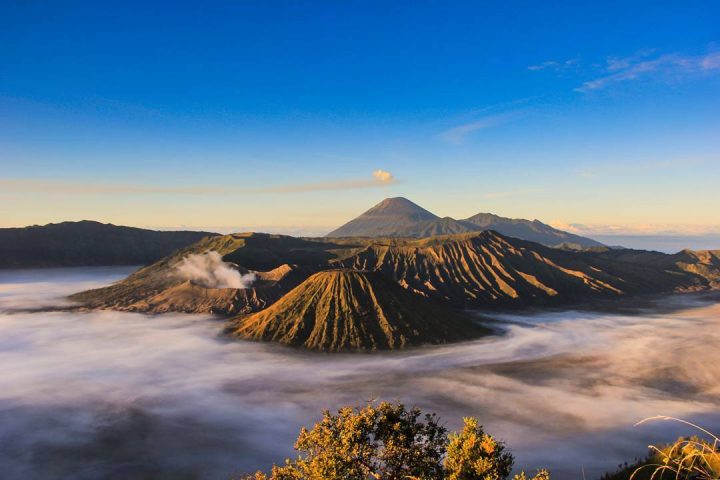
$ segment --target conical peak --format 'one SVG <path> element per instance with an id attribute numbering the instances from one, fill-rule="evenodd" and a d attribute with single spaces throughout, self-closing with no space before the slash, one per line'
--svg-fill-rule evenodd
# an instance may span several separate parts
<path id="1" fill-rule="evenodd" d="M 386 215 L 411 216 L 416 219 L 429 220 L 436 220 L 438 217 L 430 212 L 411 201 L 403 197 L 388 198 L 379 203 L 367 211 L 364 215 Z"/>

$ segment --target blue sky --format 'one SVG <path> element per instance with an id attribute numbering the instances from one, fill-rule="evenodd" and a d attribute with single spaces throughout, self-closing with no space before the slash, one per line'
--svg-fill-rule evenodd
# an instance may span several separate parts
<path id="1" fill-rule="evenodd" d="M 720 233 L 717 193 L 720 177 L 720 7 L 717 2 L 274 2 L 55 2 L 7 1 L 0 8 L 0 227 L 87 218 L 141 226 L 322 232 L 358 214 L 387 196 L 406 196 L 438 214 L 462 218 L 481 211 L 541 220 L 585 233 Z"/>

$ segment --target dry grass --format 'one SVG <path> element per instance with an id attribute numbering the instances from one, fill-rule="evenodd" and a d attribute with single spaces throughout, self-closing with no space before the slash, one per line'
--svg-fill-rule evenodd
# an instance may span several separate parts
<path id="1" fill-rule="evenodd" d="M 678 439 L 675 443 L 662 448 L 651 445 L 650 450 L 653 455 L 653 461 L 636 469 L 630 477 L 630 480 L 643 476 L 647 469 L 651 471 L 650 480 L 663 479 L 667 475 L 671 475 L 677 480 L 681 479 L 706 480 L 720 480 L 720 452 L 719 447 L 720 439 L 710 432 L 690 422 L 672 417 L 662 416 L 656 416 L 641 421 L 637 425 L 643 424 L 652 421 L 671 421 L 686 424 L 708 439 L 701 439 L 696 436 Z"/>

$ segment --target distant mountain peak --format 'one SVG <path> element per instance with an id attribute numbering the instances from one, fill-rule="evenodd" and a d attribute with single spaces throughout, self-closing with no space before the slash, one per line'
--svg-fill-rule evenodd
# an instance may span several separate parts
<path id="1" fill-rule="evenodd" d="M 370 237 L 389 236 L 398 236 L 393 233 L 398 229 L 413 229 L 413 233 L 406 236 L 422 236 L 415 232 L 414 227 L 419 226 L 424 227 L 439 221 L 439 217 L 404 197 L 393 197 L 385 199 L 354 219 L 327 235 L 329 237 L 366 236 Z"/>
<path id="2" fill-rule="evenodd" d="M 328 234 L 328 237 L 411 237 L 419 238 L 485 230 L 494 230 L 505 235 L 554 247 L 586 248 L 604 246 L 593 240 L 556 229 L 538 220 L 528 220 L 516 218 L 506 218 L 490 213 L 479 213 L 463 220 L 456 220 L 450 217 L 441 218 L 404 197 L 395 197 L 385 199 L 361 215 Z"/>
<path id="3" fill-rule="evenodd" d="M 364 213 L 363 215 L 392 215 L 407 216 L 419 220 L 435 220 L 439 218 L 437 216 L 404 197 L 393 197 L 385 199 Z"/>

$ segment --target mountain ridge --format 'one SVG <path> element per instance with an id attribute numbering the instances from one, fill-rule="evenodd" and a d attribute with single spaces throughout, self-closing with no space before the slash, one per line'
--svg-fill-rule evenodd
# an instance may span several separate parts
<path id="1" fill-rule="evenodd" d="M 109 224 L 88 220 L 75 222 L 65 222 L 14 228 L 0 228 L 0 268 L 34 268 L 78 266 L 125 265 L 146 265 L 154 262 L 185 246 L 193 244 L 205 237 L 219 235 L 215 233 L 198 231 L 160 231 Z"/>
<path id="2" fill-rule="evenodd" d="M 512 219 L 488 213 L 479 213 L 465 219 L 457 220 L 451 217 L 439 217 L 404 197 L 387 198 L 355 218 L 327 234 L 327 238 L 356 237 L 405 237 L 420 238 L 477 231 L 493 230 L 505 235 L 554 247 L 588 248 L 605 246 L 594 240 L 557 229 L 538 220 Z"/>
<path id="3" fill-rule="evenodd" d="M 206 238 L 134 273 L 117 284 L 76 294 L 72 298 L 92 308 L 108 308 L 143 312 L 194 311 L 195 305 L 206 305 L 201 311 L 225 314 L 251 313 L 267 307 L 311 275 L 320 271 L 339 268 L 361 271 L 376 271 L 414 293 L 457 307 L 484 307 L 570 304 L 600 298 L 712 288 L 720 273 L 719 257 L 707 252 L 682 252 L 672 255 L 655 252 L 628 250 L 567 251 L 505 236 L 491 230 L 417 239 L 399 238 L 375 238 L 303 239 L 287 236 L 255 233 L 235 234 Z M 209 302 L 219 289 L 194 289 L 173 273 L 187 256 L 214 250 L 242 273 L 253 271 L 258 280 L 233 298 L 231 303 L 218 293 L 218 302 Z M 187 300 L 184 304 L 167 294 L 170 289 L 178 289 Z M 202 300 L 193 297 L 193 290 Z"/>
<path id="4" fill-rule="evenodd" d="M 580 251 L 553 248 L 487 231 L 421 238 L 370 238 L 306 239 L 280 235 L 249 233 L 208 237 L 134 273 L 114 285 L 78 293 L 69 297 L 85 308 L 157 313 L 166 312 L 213 313 L 229 317 L 229 333 L 239 338 L 271 341 L 316 350 L 366 350 L 403 348 L 420 344 L 463 340 L 475 336 L 463 319 L 465 309 L 480 309 L 570 306 L 648 294 L 700 291 L 720 288 L 720 251 L 684 251 L 673 255 L 646 251 L 599 249 Z M 178 274 L 190 255 L 207 256 L 208 252 L 216 252 L 222 268 L 255 278 L 253 282 L 242 287 L 210 286 Z"/>

